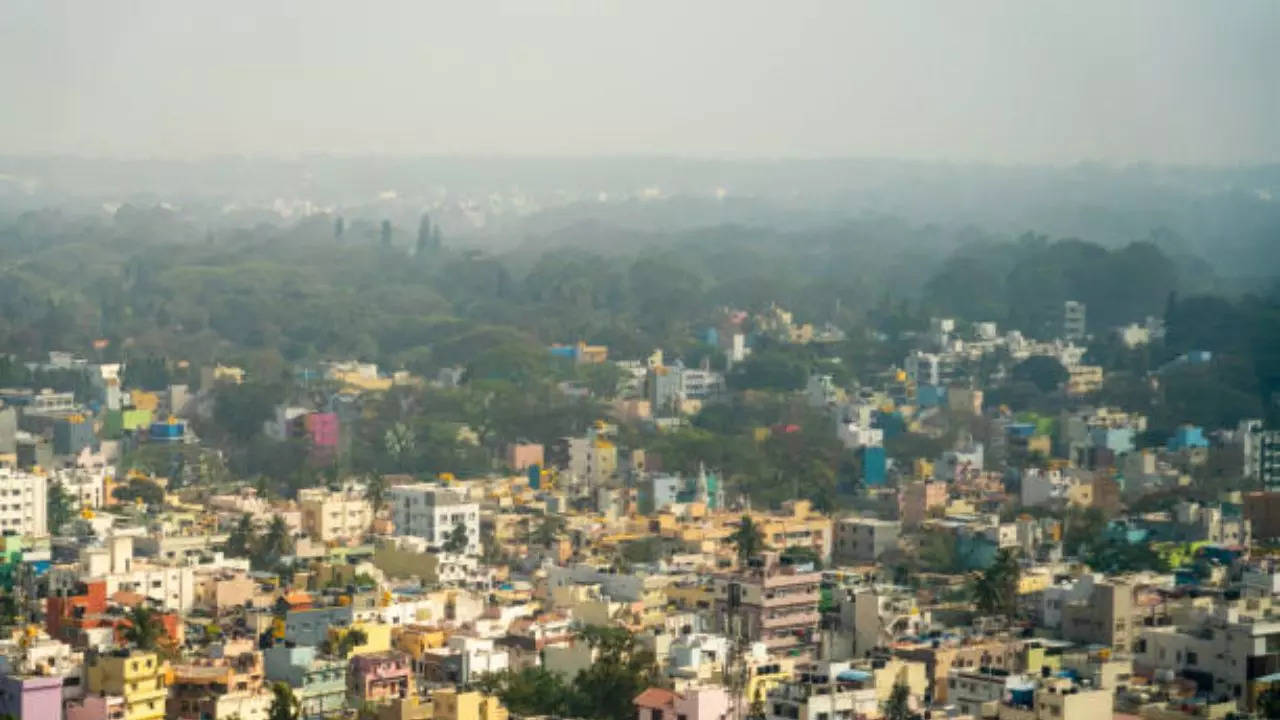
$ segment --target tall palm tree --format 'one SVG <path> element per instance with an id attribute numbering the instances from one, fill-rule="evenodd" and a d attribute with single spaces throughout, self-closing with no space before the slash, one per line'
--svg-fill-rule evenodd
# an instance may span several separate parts
<path id="1" fill-rule="evenodd" d="M 240 517 L 235 528 L 229 534 L 225 546 L 226 554 L 232 557 L 244 557 L 250 554 L 253 536 L 252 521 L 250 514 L 246 513 Z"/>
<path id="2" fill-rule="evenodd" d="M 1021 573 L 1017 552 L 1013 549 L 1005 548 L 998 553 L 992 565 L 976 578 L 971 588 L 975 605 L 985 614 L 1003 615 L 1012 622 L 1017 612 L 1017 590 Z"/>
<path id="3" fill-rule="evenodd" d="M 728 541 L 735 545 L 740 562 L 745 562 L 766 548 L 763 532 L 750 516 L 744 514 L 735 532 L 729 536 Z"/>
<path id="4" fill-rule="evenodd" d="M 254 556 L 259 567 L 272 567 L 293 550 L 292 540 L 288 527 L 282 516 L 275 514 Z"/>
<path id="5" fill-rule="evenodd" d="M 163 629 L 158 614 L 143 605 L 138 605 L 132 609 L 126 619 L 128 624 L 124 627 L 123 636 L 125 641 L 142 650 L 155 650 Z"/>

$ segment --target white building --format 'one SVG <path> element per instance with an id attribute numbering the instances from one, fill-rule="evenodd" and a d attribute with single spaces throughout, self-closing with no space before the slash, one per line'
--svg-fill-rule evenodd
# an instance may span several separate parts
<path id="1" fill-rule="evenodd" d="M 59 484 L 65 494 L 70 496 L 74 508 L 89 508 L 94 509 L 102 507 L 105 500 L 105 486 L 107 478 L 111 477 L 112 471 L 106 467 L 95 467 L 93 468 L 70 468 L 57 470 L 49 480 Z"/>
<path id="2" fill-rule="evenodd" d="M 1069 300 L 1064 303 L 1063 327 L 1063 337 L 1068 340 L 1083 340 L 1086 335 L 1086 305 L 1082 302 Z"/>
<path id="3" fill-rule="evenodd" d="M 9 468 L 0 468 L 0 532 L 7 531 L 21 535 L 43 536 L 48 534 L 47 521 L 47 479 L 43 476 Z"/>
<path id="4" fill-rule="evenodd" d="M 476 555 L 480 554 L 480 520 L 478 503 L 467 502 L 457 493 L 437 485 L 423 484 L 392 486 L 389 491 L 391 510 L 396 533 L 402 535 L 410 535 L 426 539 L 432 548 L 441 549 L 456 525 L 462 525 L 466 530 L 468 541 L 465 554 Z"/>
<path id="5" fill-rule="evenodd" d="M 80 554 L 80 563 L 85 579 L 103 579 L 106 583 L 106 592 L 109 597 L 119 591 L 135 592 L 155 601 L 164 610 L 186 613 L 193 608 L 195 599 L 195 565 L 174 566 L 155 564 L 133 558 L 133 536 L 125 534 L 117 534 L 108 538 L 104 546 L 84 548 Z"/>

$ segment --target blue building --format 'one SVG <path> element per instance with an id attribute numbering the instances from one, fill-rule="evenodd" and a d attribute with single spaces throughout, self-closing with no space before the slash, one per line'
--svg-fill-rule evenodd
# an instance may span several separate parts
<path id="1" fill-rule="evenodd" d="M 946 399 L 946 389 L 940 385 L 922 384 L 917 387 L 916 396 L 916 402 L 919 407 L 923 408 L 936 407 L 945 403 Z"/>
<path id="2" fill-rule="evenodd" d="M 1115 428 L 1105 427 L 1095 427 L 1090 432 L 1091 445 L 1096 448 L 1105 448 L 1117 454 L 1131 452 L 1135 449 L 1134 436 L 1134 429 L 1127 427 L 1119 427 Z"/>
<path id="3" fill-rule="evenodd" d="M 887 480 L 887 462 L 884 446 L 867 446 L 862 449 L 863 484 L 868 487 L 876 487 L 885 485 Z"/>
<path id="4" fill-rule="evenodd" d="M 1204 435 L 1203 427 L 1186 424 L 1178 427 L 1167 443 L 1168 450 L 1174 452 L 1194 448 L 1208 448 L 1208 442 Z"/>
<path id="5" fill-rule="evenodd" d="M 65 418 L 61 418 L 55 421 L 53 429 L 53 449 L 56 454 L 65 455 L 75 455 L 85 448 L 93 446 L 96 440 L 92 423 L 90 419 L 83 415 L 75 414 Z"/>

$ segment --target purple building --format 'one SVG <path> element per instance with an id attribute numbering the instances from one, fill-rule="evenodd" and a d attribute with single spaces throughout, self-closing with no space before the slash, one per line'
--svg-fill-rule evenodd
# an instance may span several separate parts
<path id="1" fill-rule="evenodd" d="M 0 679 L 0 715 L 9 715 L 20 720 L 48 720 L 62 717 L 62 696 L 63 676 L 21 676 L 7 675 Z"/>

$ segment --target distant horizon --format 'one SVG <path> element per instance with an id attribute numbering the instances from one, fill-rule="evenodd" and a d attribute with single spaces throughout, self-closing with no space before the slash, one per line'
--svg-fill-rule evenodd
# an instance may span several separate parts
<path id="1" fill-rule="evenodd" d="M 1280 168 L 1280 158 L 1250 162 L 1216 162 L 1132 161 L 1085 159 L 1070 161 L 1045 161 L 1041 162 L 861 155 L 752 155 L 619 152 L 575 155 L 559 153 L 515 152 L 505 153 L 431 152 L 382 153 L 373 152 L 316 151 L 301 153 L 212 153 L 186 156 L 168 155 L 95 154 L 66 152 L 0 152 L 0 161 L 64 161 L 119 163 L 140 163 L 144 162 L 194 164 L 231 160 L 258 162 L 292 162 L 310 160 L 338 160 L 351 161 L 380 160 L 523 161 L 619 161 L 642 160 L 739 164 L 796 163 L 858 163 L 1005 169 L 1062 170 L 1093 168 L 1110 170 L 1153 169 L 1218 170 L 1244 170 Z"/>

